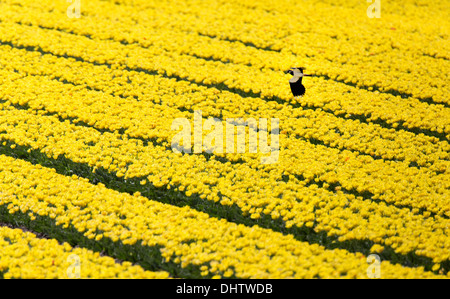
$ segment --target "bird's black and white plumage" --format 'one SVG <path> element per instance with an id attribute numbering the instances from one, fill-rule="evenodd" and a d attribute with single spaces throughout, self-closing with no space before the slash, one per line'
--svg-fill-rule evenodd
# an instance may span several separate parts
<path id="1" fill-rule="evenodd" d="M 297 67 L 296 68 L 292 68 L 285 73 L 287 73 L 292 75 L 293 76 L 289 81 L 291 89 L 292 92 L 295 97 L 299 96 L 303 96 L 305 93 L 305 88 L 302 84 L 302 78 L 305 76 L 309 76 L 311 75 L 303 74 L 303 68 Z"/>

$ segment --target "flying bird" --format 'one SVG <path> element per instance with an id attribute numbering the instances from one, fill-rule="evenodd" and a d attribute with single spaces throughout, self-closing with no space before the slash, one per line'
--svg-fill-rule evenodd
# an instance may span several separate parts
<path id="1" fill-rule="evenodd" d="M 290 74 L 293 76 L 289 81 L 292 93 L 293 93 L 294 97 L 301 96 L 305 95 L 305 88 L 302 84 L 302 78 L 305 76 L 311 76 L 313 75 L 305 74 L 303 72 L 303 68 L 300 67 L 291 68 L 291 69 L 285 72 L 288 74 Z"/>

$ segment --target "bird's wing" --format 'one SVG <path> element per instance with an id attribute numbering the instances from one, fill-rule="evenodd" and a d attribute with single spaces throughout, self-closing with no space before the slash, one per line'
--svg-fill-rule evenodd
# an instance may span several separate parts
<path id="1" fill-rule="evenodd" d="M 292 77 L 289 81 L 291 83 L 296 83 L 300 82 L 301 84 L 302 78 L 301 76 L 296 76 Z"/>

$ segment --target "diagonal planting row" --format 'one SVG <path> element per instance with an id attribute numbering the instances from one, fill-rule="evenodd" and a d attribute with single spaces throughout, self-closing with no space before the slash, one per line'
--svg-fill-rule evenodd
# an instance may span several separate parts
<path id="1" fill-rule="evenodd" d="M 265 167 L 279 178 L 283 175 L 300 175 L 308 182 L 315 179 L 332 184 L 338 183 L 347 190 L 357 190 L 358 193 L 371 192 L 373 200 L 377 198 L 400 205 L 409 205 L 415 208 L 425 208 L 442 215 L 447 213 L 448 200 L 446 194 L 448 173 L 444 172 L 437 175 L 433 172 L 410 167 L 408 163 L 375 160 L 371 157 L 347 151 L 342 152 L 320 145 L 313 145 L 303 140 L 290 137 L 281 139 L 281 149 L 279 161 L 275 168 L 271 166 Z M 133 137 L 142 137 L 141 133 L 145 132 L 145 136 L 156 139 L 164 146 L 168 148 L 175 133 L 171 128 L 173 120 L 178 117 L 183 117 L 192 120 L 192 113 L 184 112 L 157 104 L 140 102 L 133 98 L 114 97 L 97 91 L 89 91 L 79 87 L 50 80 L 42 76 L 21 78 L 16 72 L 4 72 L 5 83 L 0 99 L 9 100 L 13 103 L 39 110 L 44 109 L 51 113 L 56 113 L 63 118 L 73 118 L 75 122 L 82 122 L 100 129 L 106 129 L 110 131 L 123 130 Z M 238 155 L 252 167 L 259 168 L 259 160 L 252 155 Z M 7 76 L 12 76 L 14 82 L 6 83 Z M 448 161 L 440 161 L 445 170 Z M 436 200 L 430 202 L 430 198 Z"/>
<path id="2" fill-rule="evenodd" d="M 157 33 L 153 32 L 145 43 L 148 48 L 142 48 L 142 52 L 133 61 L 139 60 L 151 61 L 148 51 L 161 53 L 162 49 L 179 53 L 173 59 L 182 59 L 177 67 L 193 64 L 192 68 L 196 68 L 199 64 L 203 67 L 202 76 L 194 78 L 185 70 L 166 70 L 170 63 L 159 60 L 155 62 L 158 70 L 162 67 L 166 74 L 172 74 L 205 83 L 224 84 L 230 88 L 235 88 L 245 91 L 250 91 L 270 98 L 275 97 L 293 103 L 297 103 L 289 94 L 289 88 L 279 89 L 287 84 L 281 82 L 287 78 L 277 71 L 286 68 L 295 61 L 295 56 L 283 55 L 277 59 L 277 55 L 255 55 L 254 50 L 248 47 L 252 51 L 242 51 L 244 47 L 238 47 L 234 50 L 233 43 L 218 43 L 214 46 L 204 37 L 192 34 L 187 39 L 180 34 L 170 37 L 161 32 Z M 317 97 L 308 97 L 303 100 L 304 105 L 316 108 L 320 107 L 326 110 L 343 116 L 356 115 L 363 117 L 370 121 L 382 121 L 393 126 L 399 126 L 411 129 L 423 129 L 430 130 L 439 134 L 447 134 L 450 129 L 446 110 L 440 106 L 430 105 L 413 98 L 406 100 L 390 94 L 374 94 L 370 92 L 327 80 L 320 79 L 311 91 Z M 18 15 L 19 8 L 5 15 L 4 20 L 15 20 L 29 24 L 39 24 L 47 28 L 61 28 L 77 34 L 86 35 L 93 37 L 115 39 L 128 45 L 131 32 L 117 33 L 107 29 L 103 32 L 90 21 L 76 23 L 64 22 L 55 24 L 53 13 L 45 13 L 36 20 L 36 13 L 30 12 L 28 18 L 25 14 Z M 185 53 L 208 59 L 214 57 L 219 62 L 223 53 L 239 53 L 232 57 L 242 57 L 232 62 L 256 61 L 248 57 L 261 57 L 255 60 L 264 61 L 265 65 L 271 61 L 275 61 L 275 72 L 271 70 L 264 72 L 245 66 L 238 68 L 210 61 L 205 62 L 198 59 L 189 59 L 183 55 Z M 244 80 L 249 84 L 243 84 L 235 78 L 224 78 L 218 74 L 252 74 Z M 328 94 L 330 90 L 335 90 L 337 96 L 344 92 L 344 97 L 338 101 L 331 95 L 323 97 L 324 92 Z M 440 75 L 445 73 L 446 66 L 440 66 L 433 72 Z M 426 81 L 429 77 L 432 72 L 430 62 L 425 62 L 427 69 Z M 445 79 L 438 87 L 439 92 L 443 92 L 447 84 Z M 407 113 L 411 110 L 416 110 L 415 114 Z M 350 91 L 352 96 L 347 100 L 347 96 Z M 256 66 L 262 67 L 261 63 L 256 62 Z M 325 74 L 327 78 L 334 76 L 330 74 Z M 109 28 L 106 23 L 101 28 Z M 203 49 L 210 49 L 206 54 Z M 319 65 L 324 64 L 320 62 L 313 65 Z M 330 69 L 330 65 L 323 68 Z M 408 83 L 414 79 L 407 79 Z M 433 80 L 435 85 L 439 81 Z M 182 46 L 179 41 L 184 41 Z M 269 61 L 266 56 L 271 56 Z M 100 21 L 96 21 L 97 26 Z"/>
<path id="3" fill-rule="evenodd" d="M 340 249 L 327 250 L 320 246 L 297 241 L 291 237 L 257 227 L 248 227 L 209 217 L 188 207 L 180 208 L 152 201 L 135 194 L 134 196 L 113 191 L 100 185 L 95 186 L 80 178 L 60 175 L 49 169 L 0 155 L 1 185 L 4 192 L 0 202 L 0 206 L 7 206 L 9 212 L 27 214 L 38 227 L 41 220 L 52 218 L 59 229 L 70 226 L 89 239 L 96 239 L 100 245 L 103 240 L 110 240 L 114 246 L 120 243 L 134 247 L 141 247 L 145 251 L 157 246 L 166 262 L 171 262 L 184 269 L 192 265 L 200 268 L 202 276 L 253 278 L 311 278 L 366 277 L 367 262 L 361 254 L 352 254 Z M 78 254 L 83 262 L 81 270 L 86 277 L 95 275 L 98 263 L 113 264 L 109 258 L 102 257 L 80 248 L 73 250 L 67 245 L 58 245 L 52 240 L 35 240 L 33 235 L 0 228 L 0 245 L 9 253 L 11 249 L 17 249 L 14 253 L 3 255 L 0 259 L 0 265 L 12 255 L 16 257 L 25 251 L 29 251 L 28 260 L 32 254 L 46 255 L 36 267 L 28 263 L 22 272 L 44 266 L 54 257 L 55 273 L 47 273 L 46 276 L 62 276 L 61 269 L 68 265 L 64 261 L 68 253 Z M 381 264 L 384 278 L 417 277 L 440 278 L 420 268 L 407 268 L 384 261 Z M 144 272 L 134 265 L 134 273 L 130 263 L 125 263 L 120 267 L 108 267 L 103 275 L 112 274 L 118 275 L 120 270 L 127 270 L 119 275 L 125 278 L 129 273 L 162 278 L 166 273 L 154 274 Z M 14 268 L 4 275 L 14 277 L 19 275 Z M 30 250 L 28 244 L 33 246 Z"/>
<path id="4" fill-rule="evenodd" d="M 259 169 L 253 156 L 243 155 L 244 164 L 238 163 L 233 165 L 196 155 L 179 156 L 166 149 L 171 135 L 166 118 L 177 116 L 189 117 L 193 107 L 180 105 L 172 90 L 162 98 L 178 109 L 168 109 L 157 103 L 158 94 L 153 94 L 154 99 L 144 102 L 141 91 L 127 98 L 115 83 L 127 81 L 124 85 L 130 88 L 132 81 L 143 82 L 141 76 L 152 77 L 145 68 L 131 64 L 138 72 L 119 70 L 108 71 L 114 82 L 93 90 L 88 84 L 73 86 L 67 78 L 79 82 L 85 80 L 72 73 L 52 76 L 65 82 L 61 83 L 46 78 L 47 67 L 31 71 L 26 64 L 16 65 L 4 62 L 9 71 L 3 71 L 0 81 L 6 88 L 4 96 L 9 102 L 2 106 L 0 134 L 5 146 L 23 146 L 54 158 L 62 155 L 78 163 L 104 168 L 119 177 L 145 179 L 140 183 L 170 188 L 175 186 L 177 190 L 226 205 L 236 205 L 253 219 L 258 219 L 263 213 L 275 219 L 282 218 L 286 227 L 309 227 L 316 232 L 325 232 L 329 237 L 336 236 L 340 242 L 366 240 L 376 244 L 370 251 L 383 252 L 385 246 L 404 256 L 411 254 L 427 258 L 435 264 L 431 270 L 438 271 L 443 261 L 444 272 L 448 271 L 449 240 L 447 236 L 449 210 L 446 161 L 439 161 L 445 154 L 446 117 L 425 129 L 428 135 L 439 134 L 440 143 L 432 138 L 416 146 L 428 152 L 439 143 L 438 152 L 427 166 L 438 174 L 425 170 L 419 170 L 404 163 L 381 161 L 345 151 L 333 150 L 291 138 L 298 132 L 305 137 L 308 130 L 294 131 L 292 124 L 286 131 L 291 137 L 282 140 L 280 167 Z M 126 195 L 108 210 L 111 198 L 119 198 L 122 194 L 97 186 L 90 185 L 87 181 L 57 175 L 53 172 L 21 161 L 2 157 L 2 188 L 8 192 L 3 207 L 10 213 L 27 213 L 32 222 L 38 222 L 43 218 L 57 219 L 57 224 L 66 227 L 73 226 L 88 239 L 120 241 L 126 245 L 160 246 L 164 258 L 182 266 L 193 265 L 200 268 L 203 275 L 230 277 L 335 277 L 342 275 L 360 277 L 365 273 L 361 261 L 356 261 L 355 255 L 339 250 L 330 251 L 285 237 L 266 229 L 236 231 L 234 225 L 222 221 L 224 228 L 205 215 L 184 207 L 189 216 L 179 208 L 169 209 L 167 205 L 156 207 L 145 198 Z M 165 230 L 164 240 L 155 241 L 153 231 L 144 236 L 139 234 L 140 230 L 148 232 L 147 225 L 162 222 L 162 218 L 146 219 L 163 210 L 168 212 L 161 216 L 173 226 Z M 193 94 L 201 94 L 197 86 L 153 76 L 154 81 L 168 89 L 181 84 Z M 387 263 L 388 276 L 423 275 L 420 269 L 401 269 Z M 368 190 L 375 193 L 368 198 L 325 190 L 337 183 L 347 190 L 362 194 Z M 195 218 L 187 230 L 179 231 L 179 224 L 172 215 Z M 298 260 L 299 248 L 302 257 L 317 256 L 317 263 L 330 262 L 323 268 Z M 300 116 L 332 117 L 329 113 L 293 109 Z M 265 108 L 269 116 L 279 108 L 288 111 L 293 107 L 269 102 Z M 120 65 L 110 57 L 104 60 L 95 55 L 94 64 L 106 63 L 114 69 Z M 147 134 L 148 129 L 156 129 L 143 139 L 155 139 L 160 146 L 150 143 L 144 146 L 141 139 L 128 138 Z M 209 92 L 212 101 L 225 94 L 204 88 Z M 229 108 L 239 98 L 227 92 Z M 206 114 L 224 116 L 220 109 L 211 108 Z M 93 69 L 98 66 L 68 60 L 74 64 L 88 66 Z M 275 239 L 281 241 L 272 247 L 266 240 Z M 141 50 L 130 45 L 135 51 L 131 56 L 135 59 Z M 61 60 L 55 56 L 46 55 L 43 60 Z M 395 178 L 387 185 L 380 184 L 387 177 Z M 80 200 L 79 193 L 91 195 L 87 206 L 87 197 Z M 241 252 L 232 254 L 227 249 L 244 248 Z M 85 54 L 76 53 L 77 60 L 87 59 Z M 379 198 L 394 205 L 370 201 Z M 149 70 L 155 73 L 162 69 L 158 66 Z M 125 135 L 107 131 L 129 131 Z M 418 129 L 426 126 L 413 120 Z M 28 111 L 12 108 L 11 103 L 20 109 L 31 107 Z M 411 135 L 411 141 L 425 137 Z M 417 188 L 409 193 L 405 185 Z M 143 124 L 139 109 L 146 115 Z M 60 199 L 54 194 L 70 194 Z M 349 263 L 348 267 L 336 266 L 343 262 Z M 413 107 L 420 114 L 420 103 Z M 130 51 L 117 50 L 119 56 Z M 76 126 L 70 123 L 82 122 L 84 126 Z M 5 41 L 14 46 L 16 39 Z M 19 40 L 18 46 L 30 47 Z M 282 181 L 283 176 L 290 176 L 287 182 Z M 212 231 L 204 231 L 204 227 L 212 227 Z M 230 246 L 223 248 L 219 240 Z M 235 108 L 229 113 L 240 114 Z M 195 65 L 203 60 L 193 60 Z M 61 56 L 67 53 L 55 51 Z M 220 237 L 210 235 L 219 232 Z M 282 269 L 279 265 L 290 265 Z M 177 241 L 164 243 L 169 239 Z"/>
<path id="5" fill-rule="evenodd" d="M 40 116 L 25 110 L 18 110 L 3 104 L 0 117 L 0 139 L 11 143 L 11 147 L 21 146 L 39 151 L 56 160 L 61 155 L 75 162 L 106 170 L 126 179 L 139 178 L 142 185 L 149 183 L 156 187 L 165 187 L 184 192 L 187 196 L 198 195 L 205 200 L 219 202 L 223 205 L 236 206 L 246 215 L 253 219 L 257 219 L 264 215 L 283 220 L 284 226 L 301 228 L 308 227 L 317 232 L 324 232 L 331 237 L 337 237 L 340 242 L 348 241 L 368 240 L 379 245 L 393 249 L 397 254 L 404 255 L 411 253 L 428 258 L 435 263 L 446 262 L 449 258 L 450 239 L 445 235 L 450 221 L 447 217 L 435 215 L 431 217 L 429 211 L 422 214 L 411 213 L 410 209 L 379 203 L 339 191 L 334 193 L 294 178 L 286 182 L 277 180 L 276 173 L 269 173 L 252 169 L 246 165 L 223 163 L 212 159 L 208 161 L 202 156 L 175 154 L 159 146 L 143 146 L 139 140 L 124 137 L 116 133 L 101 133 L 92 128 L 76 126 L 67 122 L 61 122 L 55 116 Z M 437 202 L 433 206 L 439 206 L 439 211 L 444 211 L 448 215 L 449 207 Z M 89 207 L 96 205 L 89 203 Z"/>
<path id="6" fill-rule="evenodd" d="M 83 16 L 93 16 L 102 17 L 107 16 L 113 21 L 119 13 L 122 17 L 129 16 L 139 25 L 143 23 L 154 27 L 157 19 L 166 26 L 174 24 L 181 30 L 185 30 L 190 27 L 202 32 L 210 32 L 214 36 L 236 40 L 244 39 L 248 43 L 265 48 L 282 49 L 296 49 L 309 39 L 301 39 L 306 35 L 310 39 L 320 34 L 322 40 L 315 38 L 314 42 L 340 43 L 341 51 L 346 50 L 345 43 L 335 39 L 344 37 L 348 41 L 350 37 L 352 43 L 378 44 L 387 37 L 398 42 L 408 50 L 402 55 L 409 55 L 413 53 L 421 53 L 422 47 L 411 48 L 408 41 L 411 37 L 418 39 L 419 43 L 425 44 L 429 42 L 442 47 L 444 39 L 437 43 L 434 35 L 446 33 L 441 27 L 448 24 L 444 15 L 438 16 L 435 13 L 433 22 L 428 22 L 427 27 L 421 26 L 414 22 L 415 18 L 407 17 L 396 13 L 396 9 L 384 10 L 395 15 L 386 22 L 382 19 L 377 21 L 385 26 L 375 26 L 366 15 L 367 7 L 360 9 L 349 8 L 344 5 L 326 4 L 317 1 L 302 3 L 301 8 L 303 13 L 299 14 L 297 2 L 290 5 L 267 1 L 250 1 L 246 2 L 232 1 L 199 1 L 193 0 L 175 4 L 169 0 L 163 4 L 159 1 L 120 1 L 101 3 L 96 2 L 86 5 Z M 51 12 L 59 11 L 64 13 L 66 8 L 62 4 L 56 5 L 52 3 Z M 39 4 L 34 1 L 28 1 L 29 6 L 38 7 Z M 181 18 L 185 24 L 183 28 L 176 20 Z M 421 12 L 420 8 L 408 7 L 416 12 Z M 9 0 L 6 2 L 18 4 L 18 0 Z M 302 50 L 309 51 L 310 47 L 302 47 Z M 102 5 L 103 9 L 97 10 L 98 5 Z M 178 16 L 172 20 L 169 16 Z M 403 32 L 396 32 L 397 27 Z M 300 39 L 293 39 L 292 34 Z M 203 26 L 206 22 L 211 26 Z M 333 27 L 328 26 L 333 21 Z M 405 33 L 410 35 L 405 39 Z M 361 7 L 367 5 L 359 3 Z M 347 18 L 351 15 L 352 19 Z"/>
<path id="7" fill-rule="evenodd" d="M 368 191 L 373 193 L 372 199 L 379 198 L 391 203 L 411 206 L 415 208 L 425 208 L 442 215 L 447 213 L 448 202 L 446 190 L 449 186 L 445 183 L 448 172 L 437 174 L 426 170 L 409 167 L 408 163 L 375 160 L 371 157 L 318 145 L 314 145 L 306 141 L 288 137 L 281 139 L 280 157 L 276 167 L 268 166 L 264 168 L 280 179 L 284 175 L 301 175 L 306 182 L 318 180 L 332 184 L 338 184 L 348 190 L 357 190 L 358 194 Z M 156 140 L 165 147 L 169 148 L 173 137 L 177 132 L 171 129 L 173 120 L 182 117 L 190 120 L 192 125 L 193 114 L 157 104 L 140 102 L 133 98 L 116 97 L 96 91 L 92 91 L 39 76 L 22 78 L 15 72 L 4 72 L 0 78 L 5 78 L 0 99 L 8 100 L 13 104 L 38 110 L 43 109 L 48 112 L 101 129 L 112 131 L 125 130 L 131 137 L 140 137 L 142 132 L 146 132 L 146 136 Z M 230 155 L 245 160 L 248 166 L 258 169 L 260 155 L 252 155 Z M 441 161 L 444 168 L 449 161 Z M 8 77 L 12 77 L 11 82 L 7 82 Z"/>
<path id="8" fill-rule="evenodd" d="M 447 124 L 448 118 L 446 114 L 446 109 L 437 109 L 437 106 L 433 106 L 424 104 L 420 104 L 425 106 L 410 107 L 408 110 L 403 110 L 404 118 L 409 120 L 401 121 L 401 127 L 416 127 L 420 125 L 431 117 L 434 119 L 434 124 L 429 126 L 429 128 L 433 127 L 433 130 L 429 131 L 421 127 L 417 128 L 418 131 L 433 135 L 436 134 L 445 134 L 449 128 Z M 104 57 L 102 59 L 103 53 L 99 53 L 97 45 L 95 45 L 96 49 L 92 49 L 93 53 L 83 55 L 84 49 L 81 53 L 74 48 L 63 51 L 63 53 L 59 50 L 55 50 L 53 45 L 43 47 L 47 50 L 53 49 L 56 54 L 60 53 L 60 55 L 69 55 L 80 58 L 84 56 L 86 60 L 92 60 L 92 57 L 98 57 L 93 59 L 98 63 L 106 62 Z M 346 111 L 339 111 L 339 104 L 335 103 L 338 101 L 331 95 L 327 93 L 319 93 L 310 97 L 313 100 L 322 95 L 322 102 L 328 102 L 328 107 L 333 107 L 325 110 L 340 115 Z M 344 90 L 341 91 L 345 93 L 342 96 L 337 94 L 340 98 L 344 98 L 344 100 L 340 100 L 349 103 L 353 101 L 355 96 Z M 56 38 L 61 34 L 67 37 L 74 38 L 73 42 L 77 44 L 75 36 L 43 30 L 44 33 L 57 34 L 52 38 Z M 356 115 L 366 121 L 371 121 L 376 120 L 366 116 L 358 114 Z M 115 58 L 112 57 L 106 60 L 115 65 L 120 62 L 115 61 L 116 55 Z M 24 31 L 20 39 L 26 39 L 25 34 L 30 34 L 30 31 Z M 385 114 L 385 109 L 380 107 L 378 110 L 378 114 Z M 409 112 L 412 108 L 417 109 L 417 113 L 413 115 Z M 84 38 L 87 43 L 92 43 L 92 47 L 94 47 L 94 41 Z M 150 68 L 150 71 L 158 72 L 158 67 L 154 68 Z M 129 48 L 119 44 L 118 48 L 124 47 L 124 51 Z M 174 60 L 170 61 L 168 59 L 167 64 L 175 64 Z M 185 76 L 195 77 L 195 73 L 191 73 Z M 179 61 L 178 65 L 184 65 L 183 61 Z M 395 123 L 391 125 L 395 127 L 400 123 Z M 169 66 L 165 64 L 162 64 L 165 69 Z M 133 66 L 138 69 L 142 69 L 137 65 Z M 30 46 L 33 44 L 27 43 L 26 46 Z M 321 87 L 314 87 L 313 89 L 319 89 Z M 151 57 L 147 63 L 151 63 Z M 287 92 L 286 87 L 283 91 Z M 440 135 L 443 139 L 447 138 Z M 63 42 L 67 44 L 69 42 L 65 41 Z M 196 81 L 201 80 L 199 77 Z M 201 75 L 202 79 L 205 75 Z M 43 29 L 36 29 L 39 31 Z M 348 100 L 345 100 L 347 96 Z M 18 29 L 24 27 L 19 27 Z"/>
<path id="9" fill-rule="evenodd" d="M 329 7 L 315 3 L 311 5 L 303 5 L 302 10 L 315 11 L 298 18 L 297 22 L 302 25 L 300 30 L 295 24 L 297 13 L 278 13 L 274 15 L 263 10 L 246 9 L 234 4 L 208 4 L 204 6 L 196 0 L 188 5 L 175 5 L 168 3 L 162 8 L 160 4 L 144 2 L 133 3 L 133 6 L 122 5 L 118 6 L 110 3 L 101 3 L 106 6 L 99 11 L 96 3 L 85 7 L 84 18 L 95 17 L 96 22 L 106 17 L 111 22 L 116 22 L 111 29 L 100 33 L 101 29 L 96 28 L 96 32 L 103 37 L 115 38 L 117 36 L 127 43 L 135 41 L 147 45 L 156 39 L 146 36 L 155 28 L 168 28 L 198 32 L 205 36 L 223 38 L 255 44 L 263 43 L 262 48 L 271 47 L 286 54 L 292 51 L 297 56 L 302 57 L 302 63 L 307 65 L 314 73 L 366 88 L 399 94 L 412 95 L 423 100 L 448 104 L 447 95 L 448 80 L 444 75 L 449 62 L 444 60 L 436 60 L 417 51 L 417 47 L 410 47 L 411 44 L 433 44 L 435 50 L 443 46 L 436 43 L 435 33 L 417 34 L 422 29 L 416 26 L 416 22 L 401 20 L 395 25 L 388 23 L 383 26 L 374 26 L 364 13 L 359 14 L 357 19 L 338 25 L 336 13 L 344 14 L 343 20 L 347 20 L 349 14 L 355 14 L 352 10 L 341 8 L 335 9 L 333 15 L 329 14 Z M 90 22 L 81 21 L 74 23 L 64 21 L 65 8 L 61 4 L 60 7 L 52 7 L 50 19 L 57 18 L 60 28 L 79 28 L 78 32 L 86 32 Z M 192 51 L 202 56 L 212 46 L 190 49 L 184 44 L 175 47 L 181 51 Z M 220 59 L 234 59 L 225 53 Z M 123 17 L 119 23 L 116 17 L 119 13 Z M 175 43 L 168 37 L 166 41 L 169 45 Z M 216 53 L 224 54 L 223 49 L 219 49 Z M 130 26 L 138 29 L 128 32 Z M 132 20 L 128 24 L 125 16 Z M 285 67 L 290 59 L 283 62 Z M 401 30 L 391 30 L 400 26 Z M 441 26 L 434 26 L 438 31 Z M 243 57 L 241 52 L 236 57 Z M 279 41 L 275 46 L 273 40 Z M 220 17 L 223 13 L 227 18 Z M 330 27 L 330 22 L 336 25 Z M 209 54 L 215 57 L 219 54 Z M 97 35 L 91 31 L 90 35 Z M 292 58 L 291 53 L 287 57 Z"/>
<path id="10" fill-rule="evenodd" d="M 416 54 L 449 60 L 450 44 L 448 40 L 448 14 L 446 10 L 446 3 L 436 2 L 421 3 L 418 6 L 416 1 L 392 2 L 382 7 L 383 18 L 375 20 L 367 18 L 367 10 L 370 4 L 356 0 L 352 3 L 348 1 L 314 1 L 302 2 L 302 9 L 314 9 L 314 14 L 303 14 L 298 22 L 293 22 L 298 14 L 298 1 L 286 2 L 251 0 L 253 1 L 215 1 L 218 6 L 229 5 L 237 9 L 244 7 L 257 11 L 263 11 L 274 16 L 287 15 L 292 17 L 286 19 L 290 21 L 283 29 L 288 30 L 297 29 L 293 33 L 323 32 L 325 27 L 330 27 L 328 32 L 329 42 L 333 42 L 333 39 L 343 39 L 342 46 L 352 38 L 352 43 L 364 41 L 369 46 L 374 42 L 390 40 L 395 42 L 394 46 L 400 42 L 403 50 L 402 55 Z M 360 49 L 362 54 L 368 54 L 372 49 L 368 47 Z M 426 18 L 429 21 L 425 24 L 417 21 Z M 114 3 L 130 4 L 127 0 Z M 419 48 L 410 45 L 421 44 Z M 283 45 L 293 47 L 293 43 Z M 255 19 L 248 18 L 249 23 Z M 315 20 L 311 24 L 312 16 Z M 332 27 L 326 25 L 333 23 Z M 143 0 L 141 5 L 146 5 Z"/>
<path id="11" fill-rule="evenodd" d="M 6 226 L 0 226 L 0 252 L 2 253 L 0 257 L 0 277 L 4 278 L 23 279 L 89 278 L 96 279 L 109 279 L 114 278 L 125 279 L 129 278 L 148 279 L 165 279 L 169 277 L 169 273 L 164 271 L 154 272 L 144 270 L 139 266 L 133 266 L 130 262 L 116 263 L 111 257 L 103 256 L 99 254 L 83 248 L 74 248 L 67 243 L 59 244 L 56 240 L 40 238 L 30 232 L 25 232 L 20 229 L 13 229 Z M 4 205 L 6 196 L 13 197 L 2 192 L 0 195 L 0 202 Z"/>
<path id="12" fill-rule="evenodd" d="M 373 124 L 339 118 L 332 114 L 314 110 L 295 109 L 290 106 L 278 104 L 272 101 L 265 101 L 259 98 L 245 97 L 226 91 L 192 84 L 188 81 L 171 79 L 138 71 L 110 69 L 108 65 L 98 65 L 80 61 L 68 60 L 51 55 L 42 55 L 38 53 L 2 46 L 1 62 L 6 68 L 34 75 L 47 75 L 77 85 L 85 86 L 92 90 L 103 91 L 124 98 L 133 97 L 140 102 L 151 107 L 155 103 L 183 110 L 202 110 L 204 116 L 223 118 L 267 118 L 276 117 L 280 119 L 282 128 L 290 136 L 294 135 L 308 139 L 312 138 L 330 146 L 353 150 L 387 159 L 403 160 L 414 162 L 421 166 L 431 166 L 434 171 L 445 169 L 439 160 L 449 160 L 449 146 L 447 142 L 439 142 L 433 137 L 417 135 L 401 130 L 389 130 Z M 149 139 L 153 131 L 153 123 L 148 126 L 137 123 L 143 129 L 136 132 L 128 127 L 127 133 Z M 10 97 L 6 92 L 5 97 Z"/>

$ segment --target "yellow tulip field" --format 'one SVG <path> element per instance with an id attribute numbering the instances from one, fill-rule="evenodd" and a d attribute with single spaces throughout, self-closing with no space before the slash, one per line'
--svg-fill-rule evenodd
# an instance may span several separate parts
<path id="1" fill-rule="evenodd" d="M 72 0 L 0 0 L 0 278 L 450 278 L 450 32 L 449 1 L 401 0 L 390 1 L 340 0 L 183 0 Z M 292 95 L 287 69 L 303 67 L 305 94 L 299 98 Z"/>

